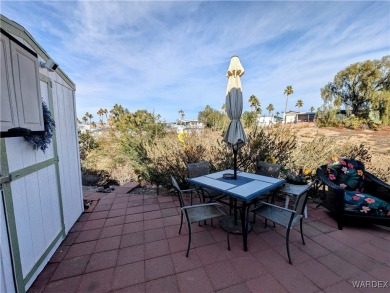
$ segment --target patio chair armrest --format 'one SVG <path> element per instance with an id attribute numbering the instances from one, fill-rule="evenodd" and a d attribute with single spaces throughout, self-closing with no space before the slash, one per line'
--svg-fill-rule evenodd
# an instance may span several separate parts
<path id="1" fill-rule="evenodd" d="M 390 185 L 385 182 L 382 180 L 378 178 L 369 172 L 368 171 L 364 171 L 365 175 L 367 178 L 368 179 L 374 182 L 374 183 L 383 187 L 386 189 L 390 190 Z"/>
<path id="2" fill-rule="evenodd" d="M 264 205 L 268 206 L 282 210 L 284 210 L 295 214 L 296 212 L 296 211 L 289 209 L 279 206 L 265 202 L 261 201 L 260 204 L 253 208 L 250 212 L 253 212 L 258 208 Z"/>
<path id="3" fill-rule="evenodd" d="M 183 190 L 182 188 L 181 192 L 186 193 L 195 191 L 195 189 L 193 188 L 189 189 L 185 189 Z"/>

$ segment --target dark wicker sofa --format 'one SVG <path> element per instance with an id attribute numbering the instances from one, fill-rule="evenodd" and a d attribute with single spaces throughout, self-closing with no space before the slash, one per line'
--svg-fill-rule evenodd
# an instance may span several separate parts
<path id="1" fill-rule="evenodd" d="M 338 228 L 342 230 L 345 220 L 357 222 L 365 222 L 382 225 L 390 226 L 390 185 L 386 183 L 364 169 L 364 165 L 359 161 L 343 159 L 336 159 L 339 161 L 330 161 L 330 164 L 321 166 L 316 172 L 318 179 L 323 183 L 324 193 L 321 205 L 327 208 L 335 217 L 338 224 Z M 327 186 L 327 193 L 325 191 Z"/>

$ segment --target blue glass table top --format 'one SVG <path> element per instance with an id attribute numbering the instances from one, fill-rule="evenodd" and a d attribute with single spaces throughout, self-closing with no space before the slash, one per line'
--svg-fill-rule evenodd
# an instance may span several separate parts
<path id="1" fill-rule="evenodd" d="M 225 170 L 222 171 L 202 176 L 188 179 L 188 182 L 205 187 L 220 191 L 232 197 L 243 201 L 248 202 L 284 184 L 286 180 L 249 173 L 237 171 L 237 180 L 223 178 L 223 174 L 232 174 L 234 170 Z"/>

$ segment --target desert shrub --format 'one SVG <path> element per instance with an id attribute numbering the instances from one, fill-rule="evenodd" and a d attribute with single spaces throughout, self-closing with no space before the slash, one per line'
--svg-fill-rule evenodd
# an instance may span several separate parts
<path id="1" fill-rule="evenodd" d="M 170 175 L 173 175 L 178 181 L 180 185 L 184 188 L 188 185 L 186 181 L 187 176 L 186 163 L 197 162 L 206 159 L 207 145 L 207 134 L 203 137 L 195 133 L 187 135 L 184 140 L 180 141 L 176 133 L 170 133 L 165 136 L 152 141 L 149 141 L 139 144 L 136 149 L 140 163 L 142 161 L 142 173 L 145 179 L 146 180 L 157 185 L 161 185 L 165 187 L 170 187 L 171 183 Z M 207 133 L 212 133 L 211 131 L 207 131 Z"/>
<path id="2" fill-rule="evenodd" d="M 342 140 L 336 140 L 333 138 L 328 138 L 324 136 L 318 136 L 320 137 L 315 137 L 311 140 L 306 142 L 300 142 L 298 147 L 294 152 L 292 161 L 295 163 L 289 168 L 296 169 L 301 168 L 310 170 L 314 173 L 319 166 L 326 164 L 329 159 L 335 156 L 338 157 L 344 157 L 359 160 L 365 163 L 369 163 L 371 160 L 371 156 L 368 149 L 363 144 L 355 145 L 349 143 L 347 138 Z"/>
<path id="3" fill-rule="evenodd" d="M 342 120 L 342 125 L 347 128 L 352 129 L 372 129 L 377 130 L 379 126 L 378 124 L 374 123 L 371 119 L 367 118 L 360 118 L 353 116 L 346 119 Z"/>
<path id="4" fill-rule="evenodd" d="M 337 116 L 337 109 L 328 107 L 326 106 L 322 106 L 322 108 L 317 111 L 315 123 L 316 123 L 317 127 L 336 127 L 340 125 L 340 120 Z"/>
<path id="5" fill-rule="evenodd" d="M 264 161 L 267 157 L 271 157 L 275 158 L 276 163 L 283 165 L 288 165 L 291 158 L 291 154 L 295 148 L 297 142 L 297 138 L 294 131 L 288 126 L 274 125 L 276 126 L 262 127 L 257 127 L 247 130 L 248 143 L 239 150 L 237 158 L 237 165 L 238 169 L 249 172 L 255 172 L 257 163 L 260 161 Z M 220 170 L 228 168 L 233 168 L 233 152 L 232 148 L 227 146 L 222 140 L 219 140 L 216 146 L 212 151 L 212 159 L 215 169 Z"/>
<path id="6" fill-rule="evenodd" d="M 123 138 L 112 133 L 97 137 L 98 146 L 88 152 L 86 156 L 81 162 L 84 170 L 89 170 L 89 172 L 101 173 L 102 172 L 109 175 L 112 179 L 122 184 L 131 180 L 135 180 L 137 176 L 134 171 L 137 167 L 131 153 L 127 149 L 123 147 Z"/>
<path id="7" fill-rule="evenodd" d="M 180 141 L 175 133 L 169 134 L 164 137 L 145 143 L 139 145 L 137 150 L 142 166 L 145 179 L 153 183 L 166 187 L 170 187 L 170 175 L 175 176 L 179 183 L 184 189 L 187 185 L 186 181 L 187 175 L 186 163 L 197 162 L 204 160 L 210 161 L 212 171 L 223 170 L 229 168 L 233 168 L 233 153 L 232 148 L 226 145 L 220 132 L 206 130 L 201 134 L 192 133 Z M 238 153 L 237 164 L 238 168 L 243 171 L 254 172 L 256 164 L 259 160 L 263 160 L 268 156 L 272 156 L 276 159 L 278 163 L 287 164 L 295 147 L 296 142 L 296 138 L 293 132 L 285 127 L 279 127 L 258 128 L 254 128 L 248 132 L 248 143 L 240 149 Z"/>
<path id="8" fill-rule="evenodd" d="M 91 134 L 89 131 L 84 132 L 78 131 L 78 135 L 79 145 L 80 156 L 81 160 L 84 160 L 90 151 L 97 148 L 98 146 L 98 144 L 96 140 Z"/>

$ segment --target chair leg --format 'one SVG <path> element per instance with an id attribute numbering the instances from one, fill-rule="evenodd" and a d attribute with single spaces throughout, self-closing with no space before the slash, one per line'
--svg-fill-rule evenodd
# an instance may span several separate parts
<path id="1" fill-rule="evenodd" d="M 188 257 L 191 243 L 191 225 L 192 224 L 188 223 L 189 234 L 188 245 L 186 255 L 186 257 Z"/>
<path id="2" fill-rule="evenodd" d="M 301 218 L 300 223 L 300 231 L 303 244 L 304 246 L 305 244 L 303 233 L 303 227 L 302 223 L 303 225 L 303 221 Z"/>
<path id="3" fill-rule="evenodd" d="M 183 221 L 183 213 L 181 210 L 181 221 L 179 231 L 179 235 L 181 232 Z"/>
<path id="4" fill-rule="evenodd" d="M 290 228 L 287 228 L 286 241 L 287 254 L 288 254 L 289 263 L 292 265 L 290 254 L 289 245 L 289 240 Z"/>

